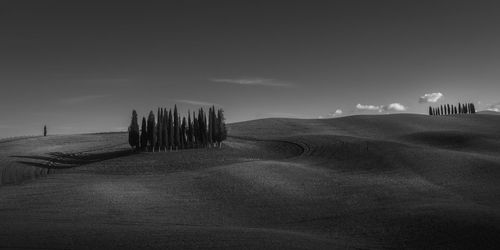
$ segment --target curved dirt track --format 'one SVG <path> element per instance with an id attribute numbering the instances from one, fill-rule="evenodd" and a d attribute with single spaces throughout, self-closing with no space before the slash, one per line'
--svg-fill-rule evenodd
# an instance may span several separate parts
<path id="1" fill-rule="evenodd" d="M 498 182 L 500 175 L 500 119 L 489 116 L 438 117 L 394 115 L 373 117 L 351 117 L 327 120 L 266 119 L 230 125 L 230 138 L 222 149 L 199 149 L 176 152 L 131 154 L 126 156 L 112 154 L 125 148 L 126 134 L 88 135 L 79 138 L 79 145 L 71 144 L 72 136 L 44 139 L 25 155 L 24 161 L 41 164 L 56 159 L 53 153 L 67 161 L 55 166 L 79 165 L 34 181 L 0 187 L 0 217 L 2 224 L 0 231 L 0 248 L 157 248 L 246 249 L 279 248 L 283 249 L 386 248 L 496 248 L 500 243 L 500 186 Z M 22 143 L 11 146 L 10 150 L 24 149 Z M 17 157 L 8 157 L 12 164 L 20 164 Z"/>

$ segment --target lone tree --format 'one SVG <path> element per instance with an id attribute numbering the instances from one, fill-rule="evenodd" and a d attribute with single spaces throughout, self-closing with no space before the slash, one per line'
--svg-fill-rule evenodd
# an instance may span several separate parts
<path id="1" fill-rule="evenodd" d="M 47 127 L 48 126 L 44 125 L 44 133 L 43 131 L 45 137 L 46 135 L 47 137 Z"/>
<path id="2" fill-rule="evenodd" d="M 137 117 L 137 113 L 134 109 L 132 113 L 132 118 L 131 123 L 128 129 L 129 135 L 129 143 L 131 147 L 137 150 L 140 146 L 140 139 L 139 127 Z"/>
<path id="3" fill-rule="evenodd" d="M 140 146 L 140 147 L 142 151 L 143 151 L 147 149 L 148 136 L 147 131 L 146 119 L 143 116 L 141 128 Z"/>

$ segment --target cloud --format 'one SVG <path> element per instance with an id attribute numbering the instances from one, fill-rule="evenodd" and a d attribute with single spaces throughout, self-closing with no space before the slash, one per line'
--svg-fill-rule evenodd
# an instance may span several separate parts
<path id="1" fill-rule="evenodd" d="M 340 109 L 338 109 L 334 112 L 329 114 L 330 118 L 331 117 L 341 116 L 343 113 L 344 112 Z"/>
<path id="2" fill-rule="evenodd" d="M 398 111 L 396 112 L 406 111 L 407 109 L 408 108 L 399 103 L 392 103 L 388 105 L 379 105 L 381 106 L 375 105 L 369 105 L 357 104 L 356 107 L 359 110 L 376 111 L 381 112 L 386 111 Z"/>
<path id="3" fill-rule="evenodd" d="M 81 103 L 97 99 L 104 98 L 109 96 L 111 95 L 86 95 L 84 96 L 80 96 L 68 98 L 63 99 L 59 100 L 63 103 L 68 104 L 74 104 Z"/>
<path id="4" fill-rule="evenodd" d="M 391 104 L 390 104 L 386 106 L 382 106 L 382 109 L 385 111 L 406 111 L 407 109 L 408 108 L 403 105 L 399 103 L 393 103 Z"/>
<path id="5" fill-rule="evenodd" d="M 260 86 L 279 87 L 290 87 L 293 85 L 290 83 L 274 80 L 275 79 L 255 78 L 250 78 L 230 79 L 224 78 L 222 79 L 210 79 L 210 81 L 220 83 L 226 83 L 242 85 L 253 85 Z"/>
<path id="6" fill-rule="evenodd" d="M 174 101 L 179 102 L 192 105 L 205 106 L 220 106 L 219 104 L 207 102 L 192 100 L 181 99 L 177 99 Z"/>
<path id="7" fill-rule="evenodd" d="M 436 103 L 443 95 L 443 94 L 439 92 L 437 93 L 427 93 L 419 98 L 419 103 Z"/>
<path id="8" fill-rule="evenodd" d="M 357 104 L 356 107 L 358 110 L 369 110 L 373 111 L 375 110 L 379 111 L 381 110 L 381 106 L 369 105 L 367 105 Z"/>

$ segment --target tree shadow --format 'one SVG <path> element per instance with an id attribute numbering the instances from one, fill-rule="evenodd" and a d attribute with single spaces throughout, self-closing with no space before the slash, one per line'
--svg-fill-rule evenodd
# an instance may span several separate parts
<path id="1" fill-rule="evenodd" d="M 17 155 L 9 156 L 14 158 L 25 159 L 16 162 L 26 165 L 50 169 L 62 169 L 71 168 L 107 160 L 131 155 L 136 153 L 135 151 L 127 149 L 112 151 L 108 152 L 96 153 L 71 153 L 53 152 L 46 155 L 36 156 L 38 155 Z M 34 161 L 27 161 L 32 160 Z"/>

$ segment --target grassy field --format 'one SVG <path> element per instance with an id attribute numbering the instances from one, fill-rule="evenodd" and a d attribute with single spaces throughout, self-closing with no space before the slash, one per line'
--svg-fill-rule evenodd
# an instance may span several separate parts
<path id="1" fill-rule="evenodd" d="M 133 153 L 128 149 L 126 133 L 116 133 L 39 137 L 0 141 L 0 168 L 2 184 L 0 188 L 0 248 L 82 248 L 159 248 L 244 249 L 267 248 L 299 249 L 366 248 L 439 248 L 444 249 L 469 248 L 496 249 L 500 243 L 500 116 L 484 114 L 472 115 L 430 116 L 402 114 L 398 115 L 360 116 L 317 120 L 282 119 L 263 119 L 229 125 L 229 138 L 222 148 L 189 150 L 159 153 Z"/>

